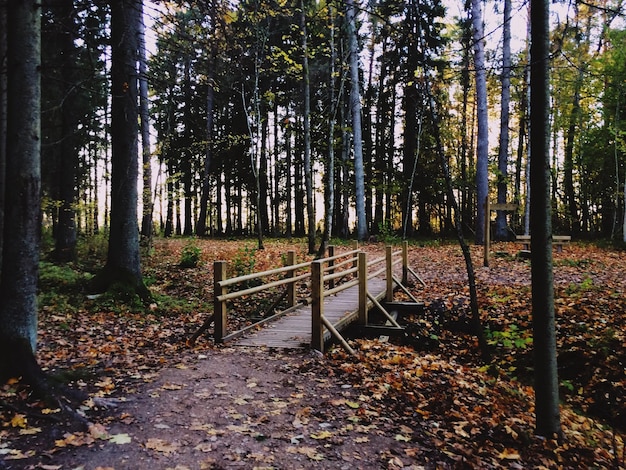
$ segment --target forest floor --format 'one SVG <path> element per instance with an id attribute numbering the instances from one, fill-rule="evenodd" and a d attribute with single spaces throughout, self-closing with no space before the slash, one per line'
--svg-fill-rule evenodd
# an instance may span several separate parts
<path id="1" fill-rule="evenodd" d="M 185 343 L 212 311 L 213 259 L 227 259 L 238 272 L 276 268 L 288 250 L 297 250 L 299 261 L 307 259 L 304 241 L 268 241 L 264 251 L 257 251 L 252 240 L 157 240 L 143 263 L 144 276 L 156 300 L 147 311 L 130 298 L 122 304 L 119 293 L 91 299 L 83 291 L 91 272 L 80 266 L 63 267 L 42 263 L 38 360 L 50 375 L 89 396 L 79 408 L 92 425 L 82 430 L 67 424 L 59 412 L 30 397 L 30 391 L 15 378 L 0 389 L 0 469 L 242 469 L 563 468 L 626 468 L 624 441 L 626 430 L 626 257 L 622 251 L 573 242 L 554 254 L 554 267 L 563 439 L 544 439 L 535 435 L 530 304 L 530 262 L 516 256 L 521 246 L 511 243 L 495 244 L 489 269 L 482 266 L 482 247 L 471 247 L 476 272 L 480 308 L 493 359 L 484 364 L 469 325 L 469 298 L 465 265 L 458 245 L 432 242 L 410 246 L 410 264 L 426 285 L 414 284 L 412 293 L 426 304 L 424 311 L 403 319 L 410 337 L 401 343 L 351 338 L 360 358 L 355 359 L 338 347 L 323 355 L 314 352 L 248 348 L 216 344 L 203 335 L 191 348 Z M 233 306 L 232 329 L 247 324 L 267 298 Z M 191 253 L 201 255 L 197 267 L 183 268 L 179 262 Z M 371 243 L 361 248 L 382 255 L 384 243 Z M 93 245 L 83 256 L 103 252 Z"/>

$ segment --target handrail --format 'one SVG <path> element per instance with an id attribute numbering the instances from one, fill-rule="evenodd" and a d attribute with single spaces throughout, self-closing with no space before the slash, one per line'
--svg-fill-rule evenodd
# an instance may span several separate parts
<path id="1" fill-rule="evenodd" d="M 274 274 L 278 274 L 286 272 L 289 272 L 307 267 L 310 265 L 310 262 L 306 262 L 295 265 L 289 265 L 279 268 L 268 270 L 261 272 L 238 276 L 239 277 L 230 278 L 219 281 L 221 287 L 225 287 L 247 281 L 253 280 Z"/>
<path id="2" fill-rule="evenodd" d="M 217 296 L 216 299 L 221 302 L 234 299 L 262 291 L 273 287 L 277 287 L 283 285 L 288 284 L 299 281 L 310 277 L 310 273 L 306 273 L 301 275 L 293 277 L 283 279 L 267 283 L 257 286 L 241 290 L 222 295 Z M 224 285 L 221 281 L 220 284 L 223 288 Z"/>

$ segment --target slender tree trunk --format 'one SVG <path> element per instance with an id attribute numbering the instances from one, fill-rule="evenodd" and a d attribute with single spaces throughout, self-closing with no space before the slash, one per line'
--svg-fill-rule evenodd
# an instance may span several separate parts
<path id="1" fill-rule="evenodd" d="M 313 183 L 312 172 L 311 149 L 310 112 L 310 81 L 308 55 L 308 50 L 305 5 L 304 0 L 301 0 L 301 18 L 302 38 L 303 64 L 304 107 L 303 114 L 304 136 L 304 169 L 306 193 L 308 254 L 315 253 L 315 214 L 313 196 Z"/>
<path id="2" fill-rule="evenodd" d="M 508 156 L 509 148 L 509 118 L 510 94 L 511 54 L 511 0 L 504 0 L 503 43 L 501 85 L 502 89 L 501 94 L 501 106 L 500 129 L 498 164 L 497 193 L 497 201 L 502 204 L 507 202 L 508 168 L 509 160 Z M 498 240 L 504 240 L 508 239 L 507 218 L 505 211 L 497 211 L 495 237 Z"/>
<path id="3" fill-rule="evenodd" d="M 488 132 L 488 117 L 486 71 L 484 53 L 484 29 L 483 25 L 482 0 L 472 0 L 472 16 L 474 47 L 474 55 L 476 90 L 477 114 L 477 133 L 476 156 L 477 160 L 476 167 L 476 180 L 477 198 L 476 205 L 477 213 L 475 229 L 475 242 L 483 245 L 485 237 L 485 220 L 490 215 L 485 213 L 485 202 L 488 195 L 488 153 L 489 149 Z"/>
<path id="4" fill-rule="evenodd" d="M 292 165 L 293 159 L 291 141 L 291 123 L 287 122 L 285 130 L 285 137 L 286 171 L 286 224 L 285 233 L 288 238 L 291 238 L 293 233 L 293 215 L 292 198 L 293 188 Z"/>
<path id="5" fill-rule="evenodd" d="M 331 103 L 331 108 L 328 118 L 328 153 L 325 180 L 325 194 L 324 207 L 325 205 L 323 238 L 318 251 L 318 257 L 323 257 L 329 245 L 333 227 L 333 223 L 335 199 L 335 132 L 336 116 L 335 89 L 335 64 L 337 60 L 335 42 L 335 19 L 333 6 L 329 5 L 330 12 L 329 31 L 330 36 L 329 47 L 330 51 L 329 70 L 329 103 Z"/>
<path id="6" fill-rule="evenodd" d="M 0 380 L 4 381 L 10 377 L 21 376 L 39 386 L 44 377 L 35 360 L 37 341 L 37 294 L 39 251 L 41 175 L 40 168 L 41 136 L 40 126 L 41 92 L 40 62 L 41 48 L 41 6 L 40 2 L 11 0 L 7 2 L 7 18 L 7 93 L 6 166 L 5 225 L 0 288 Z"/>
<path id="7" fill-rule="evenodd" d="M 183 188 L 184 214 L 183 236 L 191 236 L 193 233 L 193 215 L 192 202 L 195 194 L 193 190 L 193 184 L 192 145 L 192 138 L 191 131 L 192 121 L 191 108 L 190 104 L 192 100 L 191 77 L 191 58 L 188 57 L 184 62 L 184 77 L 182 86 L 184 96 L 183 101 L 187 104 L 184 108 L 184 129 L 183 133 L 184 149 L 181 156 L 181 175 Z"/>
<path id="8" fill-rule="evenodd" d="M 151 156 L 149 110 L 147 65 L 147 57 L 145 37 L 145 25 L 143 19 L 143 7 L 139 19 L 139 100 L 142 152 L 142 178 L 143 182 L 142 199 L 143 206 L 142 211 L 142 216 L 141 235 L 144 240 L 150 240 L 153 232 L 153 206 L 154 204 L 152 192 L 152 165 Z"/>
<path id="9" fill-rule="evenodd" d="M 356 206 L 357 228 L 357 239 L 361 241 L 367 239 L 368 230 L 365 209 L 365 179 L 363 161 L 363 146 L 361 116 L 362 111 L 361 104 L 359 73 L 359 57 L 358 34 L 356 16 L 357 11 L 354 0 L 346 0 L 346 13 L 349 30 L 348 36 L 350 56 L 349 60 L 350 74 L 350 103 L 352 114 L 352 124 L 354 159 L 355 190 Z"/>
<path id="10" fill-rule="evenodd" d="M 202 175 L 199 214 L 196 224 L 196 235 L 204 237 L 207 233 L 207 225 L 206 227 L 210 190 L 210 176 L 212 163 L 213 141 L 213 126 L 214 118 L 213 113 L 215 94 L 214 86 L 215 78 L 215 60 L 216 52 L 215 41 L 212 37 L 210 40 L 208 64 L 207 65 L 207 88 L 206 111 L 206 137 L 207 141 Z M 210 3 L 210 13 L 209 13 L 211 25 L 214 35 L 216 30 L 216 10 L 215 0 Z"/>
<path id="11" fill-rule="evenodd" d="M 470 69 L 471 57 L 470 48 L 472 32 L 469 26 L 464 26 L 462 39 L 463 49 L 461 75 L 461 84 L 463 96 L 462 102 L 461 121 L 461 160 L 460 164 L 462 185 L 460 197 L 461 223 L 461 227 L 471 226 L 472 216 L 473 212 L 471 191 L 469 179 L 470 168 L 472 167 L 470 160 L 473 154 L 472 149 L 468 135 L 468 125 L 473 129 L 473 113 L 469 112 L 468 107 L 471 83 Z M 466 21 L 463 25 L 467 25 Z"/>
<path id="12" fill-rule="evenodd" d="M 530 137 L 532 158 L 531 167 L 531 232 L 532 236 L 531 253 L 533 339 L 535 374 L 535 400 L 536 430 L 538 434 L 547 437 L 561 434 L 558 387 L 556 338 L 553 279 L 549 144 L 550 140 L 549 121 L 550 110 L 549 89 L 549 0 L 531 0 L 531 20 L 532 28 L 531 51 L 531 76 Z"/>
<path id="13" fill-rule="evenodd" d="M 7 121 L 7 24 L 7 3 L 5 2 L 0 5 L 0 274 L 1 274 L 5 212 L 6 172 L 6 163 Z"/>

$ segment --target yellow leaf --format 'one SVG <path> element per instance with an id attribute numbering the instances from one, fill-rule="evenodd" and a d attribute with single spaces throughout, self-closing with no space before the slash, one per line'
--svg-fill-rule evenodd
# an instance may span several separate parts
<path id="1" fill-rule="evenodd" d="M 356 409 L 358 409 L 360 406 L 361 405 L 357 402 L 351 401 L 346 401 L 345 404 L 351 408 Z"/>
<path id="2" fill-rule="evenodd" d="M 10 423 L 12 427 L 16 427 L 25 428 L 27 425 L 27 420 L 24 414 L 15 414 Z"/>
<path id="3" fill-rule="evenodd" d="M 22 435 L 33 435 L 38 433 L 41 432 L 42 429 L 37 427 L 34 427 L 30 428 L 20 429 L 19 434 Z"/>
<path id="4" fill-rule="evenodd" d="M 510 449 L 506 448 L 499 454 L 499 459 L 517 460 L 521 458 L 521 456 L 514 449 Z"/>
<path id="5" fill-rule="evenodd" d="M 395 440 L 401 442 L 409 442 L 411 441 L 411 437 L 409 436 L 405 436 L 401 434 L 397 434 L 395 437 Z"/>
<path id="6" fill-rule="evenodd" d="M 312 438 L 317 440 L 321 440 L 326 439 L 330 437 L 332 437 L 332 433 L 328 431 L 324 430 L 325 431 L 321 431 L 318 433 L 313 433 L 309 436 Z"/>

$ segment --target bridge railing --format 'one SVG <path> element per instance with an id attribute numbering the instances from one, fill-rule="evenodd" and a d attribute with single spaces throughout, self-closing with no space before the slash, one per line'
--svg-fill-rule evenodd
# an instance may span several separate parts
<path id="1" fill-rule="evenodd" d="M 279 313 L 284 314 L 302 303 L 311 303 L 312 295 L 302 299 L 297 298 L 297 284 L 310 282 L 311 273 L 310 268 L 312 262 L 305 262 L 297 264 L 295 251 L 288 251 L 286 258 L 285 266 L 260 272 L 229 278 L 228 273 L 228 263 L 224 261 L 214 261 L 214 338 L 216 342 L 224 342 L 234 338 L 259 325 L 272 319 L 273 317 L 266 318 L 237 331 L 229 332 L 228 323 L 228 302 L 249 295 L 255 294 L 282 286 L 286 287 L 286 300 L 287 308 Z M 328 274 L 331 286 L 339 285 L 339 281 L 352 276 L 355 272 L 356 261 L 353 259 L 360 250 L 353 250 L 335 255 L 335 246 L 330 246 L 329 251 L 329 256 L 321 260 L 326 264 L 325 270 Z M 247 287 L 253 280 L 261 283 L 251 287 Z M 282 279 L 271 279 L 282 275 Z"/>
<path id="2" fill-rule="evenodd" d="M 368 307 L 373 303 L 380 307 L 376 298 L 367 292 L 367 280 L 386 273 L 386 299 L 391 302 L 393 295 L 394 283 L 406 283 L 408 272 L 412 272 L 408 266 L 408 245 L 404 241 L 401 251 L 392 252 L 392 247 L 387 246 L 385 256 L 367 261 L 367 254 L 359 249 L 336 254 L 334 245 L 329 247 L 329 254 L 326 258 L 296 264 L 295 251 L 288 251 L 285 266 L 260 272 L 229 278 L 227 270 L 228 263 L 224 261 L 214 261 L 214 342 L 225 342 L 241 335 L 247 331 L 274 318 L 270 316 L 234 332 L 229 332 L 228 323 L 228 303 L 236 299 L 285 285 L 286 290 L 280 300 L 286 297 L 287 308 L 279 314 L 285 314 L 302 303 L 312 303 L 312 347 L 323 351 L 324 327 L 334 335 L 340 337 L 333 326 L 323 316 L 323 303 L 324 297 L 336 294 L 351 287 L 359 286 L 359 298 L 358 321 L 363 324 L 367 324 Z M 310 282 L 310 297 L 297 299 L 297 284 Z M 393 267 L 402 262 L 402 282 L 393 275 Z M 248 288 L 251 281 L 262 282 Z"/>
<path id="3" fill-rule="evenodd" d="M 353 270 L 358 275 L 355 279 L 339 286 L 326 289 L 324 285 L 332 280 L 337 274 L 325 274 L 324 259 L 311 262 L 312 319 L 312 326 L 311 347 L 323 352 L 325 341 L 325 329 L 341 343 L 345 349 L 354 354 L 352 349 L 339 332 L 338 325 L 334 325 L 324 316 L 324 298 L 350 288 L 358 286 L 358 309 L 356 313 L 356 321 L 360 324 L 367 325 L 370 305 L 376 306 L 388 319 L 395 326 L 399 327 L 396 321 L 384 309 L 375 295 L 371 294 L 368 288 L 368 280 L 378 277 L 385 274 L 386 282 L 385 297 L 388 302 L 393 300 L 394 281 L 400 283 L 393 273 L 394 267 L 402 262 L 405 267 L 408 256 L 407 245 L 405 241 L 402 250 L 394 252 L 391 246 L 386 247 L 385 256 L 369 260 L 367 254 L 360 250 L 355 253 Z M 342 319 L 343 324 L 355 321 L 354 315 L 350 315 Z M 403 279 L 407 274 L 407 270 L 403 269 Z"/>

